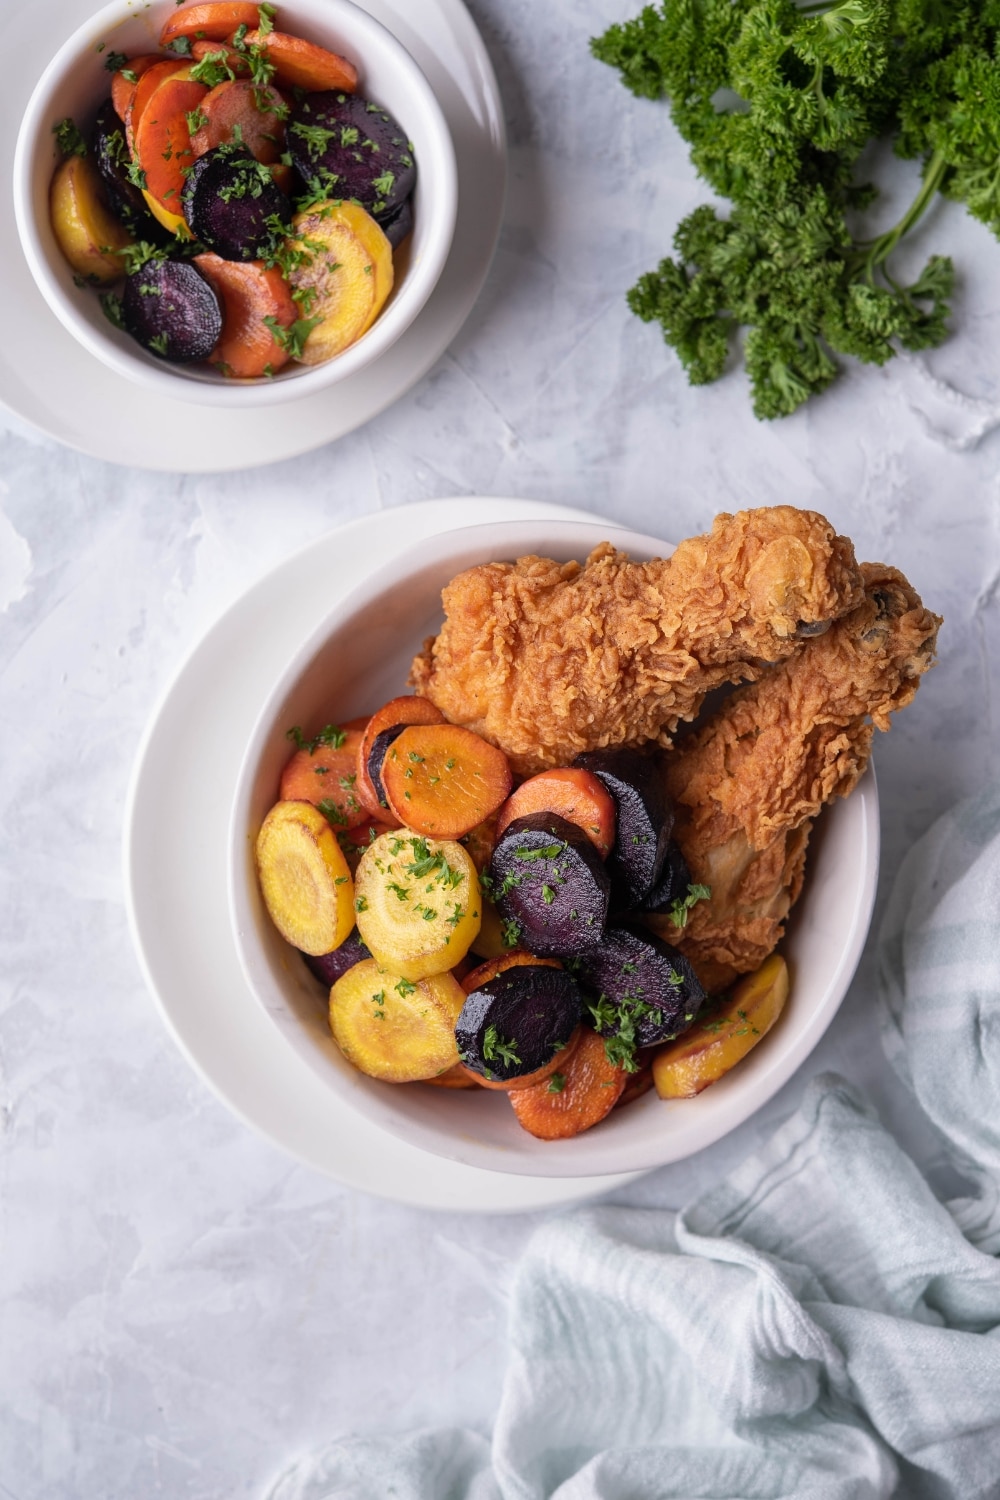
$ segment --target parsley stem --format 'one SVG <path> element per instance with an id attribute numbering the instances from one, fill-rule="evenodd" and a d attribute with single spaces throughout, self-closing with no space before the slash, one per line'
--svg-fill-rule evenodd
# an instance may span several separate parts
<path id="1" fill-rule="evenodd" d="M 869 281 L 872 282 L 874 270 L 882 265 L 901 240 L 917 223 L 937 193 L 948 164 L 940 149 L 929 159 L 919 191 L 908 210 L 893 228 L 871 241 L 861 242 L 858 247 L 864 254 L 862 263 L 866 268 Z"/>

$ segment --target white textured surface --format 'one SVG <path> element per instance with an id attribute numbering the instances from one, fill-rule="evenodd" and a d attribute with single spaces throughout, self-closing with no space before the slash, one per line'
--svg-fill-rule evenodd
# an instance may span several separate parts
<path id="1" fill-rule="evenodd" d="M 638 529 L 678 536 L 702 529 L 717 509 L 782 500 L 818 507 L 855 539 L 860 555 L 899 564 L 947 619 L 939 666 L 878 752 L 884 835 L 883 894 L 904 850 L 950 802 L 997 773 L 998 522 L 1000 247 L 951 205 L 936 209 L 919 235 L 918 251 L 951 250 L 962 274 L 954 339 L 930 358 L 852 373 L 818 404 L 779 426 L 754 422 L 740 375 L 692 392 L 656 334 L 626 314 L 623 289 L 667 249 L 674 221 L 703 197 L 660 107 L 632 100 L 587 53 L 587 36 L 638 7 L 619 0 L 540 6 L 525 0 L 472 0 L 504 89 L 511 137 L 511 186 L 501 250 L 478 308 L 448 355 L 402 403 L 336 446 L 268 470 L 208 478 L 155 476 L 82 459 L 4 421 L 0 435 L 0 960 L 3 1138 L 0 1154 L 0 1483 L 16 1497 L 250 1497 L 299 1450 L 348 1429 L 371 1431 L 441 1420 L 488 1424 L 499 1383 L 504 1279 L 532 1221 L 438 1217 L 369 1200 L 296 1166 L 229 1117 L 191 1073 L 162 1030 L 137 974 L 125 928 L 119 867 L 122 795 L 143 724 L 169 675 L 221 608 L 277 559 L 343 519 L 398 506 L 437 494 L 522 494 L 584 506 Z M 835 1067 L 866 1089 L 925 1166 L 937 1164 L 877 1046 L 870 957 L 807 1073 Z M 627 1202 L 678 1203 L 740 1156 L 794 1106 L 805 1080 L 798 1078 L 737 1138 L 627 1190 Z"/>

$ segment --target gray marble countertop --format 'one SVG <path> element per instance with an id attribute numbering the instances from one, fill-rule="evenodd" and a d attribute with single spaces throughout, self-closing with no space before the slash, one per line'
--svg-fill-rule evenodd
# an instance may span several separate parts
<path id="1" fill-rule="evenodd" d="M 611 0 L 541 7 L 526 0 L 470 0 L 501 80 L 510 134 L 510 187 L 501 245 L 482 298 L 454 346 L 396 407 L 334 446 L 270 468 L 206 477 L 136 472 L 78 456 L 0 415 L 0 996 L 0 1456 L 0 1494 L 35 1499 L 254 1496 L 296 1454 L 339 1433 L 457 1422 L 488 1429 L 502 1373 L 504 1282 L 536 1219 L 439 1215 L 372 1200 L 298 1165 L 231 1117 L 176 1052 L 146 993 L 126 930 L 120 860 L 124 789 L 146 719 L 176 667 L 223 608 L 277 561 L 343 520 L 392 510 L 432 496 L 519 495 L 576 505 L 645 531 L 676 538 L 705 529 L 716 510 L 783 501 L 822 509 L 865 557 L 899 565 L 946 620 L 938 666 L 877 752 L 884 834 L 880 905 L 904 851 L 941 811 L 997 773 L 1000 392 L 996 353 L 1000 311 L 1000 248 L 954 205 L 938 205 L 915 236 L 914 257 L 950 250 L 961 271 L 953 339 L 932 355 L 851 372 L 822 399 L 780 425 L 754 421 L 741 372 L 694 392 L 657 334 L 627 314 L 623 291 L 667 250 L 675 221 L 704 197 L 661 106 L 635 101 L 588 54 L 587 37 L 638 7 Z M 927 1172 L 940 1170 L 935 1148 L 881 1057 L 873 1017 L 872 942 L 847 1000 L 810 1064 L 734 1139 L 619 1191 L 621 1202 L 675 1206 L 714 1179 L 795 1106 L 807 1076 L 832 1067 L 862 1085 Z M 892 168 L 892 199 L 913 185 L 905 168 Z"/>

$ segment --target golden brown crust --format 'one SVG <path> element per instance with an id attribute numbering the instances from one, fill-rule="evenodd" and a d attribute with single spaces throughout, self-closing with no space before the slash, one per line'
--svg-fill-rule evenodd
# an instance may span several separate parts
<path id="1" fill-rule="evenodd" d="M 709 534 L 682 542 L 669 559 L 634 564 L 605 542 L 582 565 L 532 557 L 474 568 L 459 576 L 442 592 L 446 618 L 440 634 L 416 657 L 409 682 L 433 701 L 452 722 L 466 725 L 504 749 L 520 774 L 569 763 L 581 751 L 618 744 L 667 743 L 678 722 L 694 717 L 705 693 L 726 682 L 752 680 L 797 648 L 802 628 L 828 623 L 859 603 L 863 585 L 850 543 L 814 512 L 778 506 L 717 517 Z"/>
<path id="2" fill-rule="evenodd" d="M 739 689 L 709 721 L 664 761 L 667 786 L 679 809 L 675 832 L 695 880 L 712 886 L 712 899 L 694 907 L 679 944 L 713 991 L 759 966 L 780 938 L 788 912 L 801 890 L 806 845 L 813 819 L 828 800 L 849 794 L 867 767 L 874 728 L 888 730 L 891 714 L 913 700 L 922 674 L 932 665 L 940 618 L 927 610 L 899 570 L 876 564 L 864 564 L 865 598 L 857 608 L 753 685 Z M 650 922 L 666 938 L 677 941 L 678 934 L 664 917 Z"/>

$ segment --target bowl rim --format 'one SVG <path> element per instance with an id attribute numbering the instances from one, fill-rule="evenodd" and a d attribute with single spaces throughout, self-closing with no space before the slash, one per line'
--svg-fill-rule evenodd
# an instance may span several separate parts
<path id="1" fill-rule="evenodd" d="M 421 204 L 426 240 L 370 329 L 339 355 L 319 365 L 284 369 L 272 379 L 238 382 L 199 368 L 156 362 L 137 345 L 118 341 L 90 323 L 63 285 L 52 261 L 59 248 L 47 249 L 34 207 L 36 177 L 49 149 L 57 92 L 81 62 L 121 25 L 143 19 L 158 1 L 154 0 L 141 12 L 123 6 L 123 0 L 111 0 L 72 32 L 49 61 L 33 89 L 21 121 L 15 145 L 12 178 L 15 223 L 24 258 L 49 309 L 86 350 L 121 377 L 171 398 L 235 409 L 273 406 L 314 394 L 360 372 L 386 352 L 412 324 L 433 293 L 446 264 L 454 236 L 458 209 L 458 171 L 454 145 L 444 112 L 422 69 L 389 27 L 352 0 L 289 0 L 289 15 L 307 8 L 306 31 L 317 25 L 341 28 L 360 38 L 356 51 L 364 69 L 365 53 L 378 48 L 392 66 L 407 75 L 426 133 L 420 148 L 422 167 L 417 193 L 427 184 L 434 203 Z M 158 2 L 169 13 L 168 0 Z"/>
<path id="2" fill-rule="evenodd" d="M 261 707 L 243 754 L 230 814 L 227 880 L 231 929 L 244 978 L 252 995 L 284 1037 L 359 1117 L 438 1156 L 498 1172 L 568 1178 L 648 1170 L 692 1155 L 744 1123 L 794 1074 L 819 1042 L 845 997 L 867 939 L 876 897 L 880 838 L 877 782 L 871 765 L 850 798 L 824 810 L 814 837 L 822 848 L 825 831 L 837 824 L 836 837 L 848 837 L 856 855 L 851 913 L 837 955 L 820 994 L 780 1048 L 759 1049 L 753 1074 L 737 1071 L 700 1099 L 686 1101 L 678 1130 L 648 1131 L 612 1150 L 596 1132 L 586 1132 L 574 1142 L 540 1142 L 526 1134 L 522 1151 L 470 1138 L 457 1127 L 450 1133 L 397 1110 L 391 1087 L 349 1072 L 336 1081 L 333 1066 L 318 1057 L 296 1016 L 297 1031 L 280 1020 L 275 1006 L 291 1011 L 255 934 L 260 900 L 253 875 L 251 809 L 259 761 L 286 699 L 315 657 L 369 599 L 423 566 L 453 558 L 467 541 L 482 541 L 486 550 L 481 558 L 513 555 L 488 548 L 488 533 L 516 531 L 529 539 L 517 555 L 533 549 L 530 537 L 567 537 L 564 549 L 580 550 L 589 541 L 609 540 L 618 547 L 651 555 L 669 555 L 669 543 L 609 524 L 561 521 L 481 523 L 433 537 L 401 558 L 393 559 L 343 596 L 293 655 Z M 461 566 L 448 561 L 452 576 Z"/>

